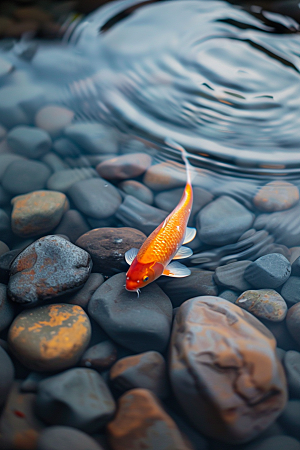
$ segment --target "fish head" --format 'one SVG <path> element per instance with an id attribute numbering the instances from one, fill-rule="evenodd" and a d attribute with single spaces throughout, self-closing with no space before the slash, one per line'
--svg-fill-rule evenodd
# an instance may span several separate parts
<path id="1" fill-rule="evenodd" d="M 130 267 L 126 275 L 126 290 L 131 291 L 135 291 L 135 292 L 149 284 L 159 277 L 163 271 L 163 267 L 160 263 L 158 268 L 158 263 L 153 262 L 144 264 L 135 260 Z"/>

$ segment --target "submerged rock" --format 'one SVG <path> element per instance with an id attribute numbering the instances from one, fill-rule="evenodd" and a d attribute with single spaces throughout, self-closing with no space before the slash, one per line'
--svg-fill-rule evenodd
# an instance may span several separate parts
<path id="1" fill-rule="evenodd" d="M 283 297 L 279 293 L 272 289 L 261 289 L 259 290 L 248 290 L 244 292 L 240 295 L 236 301 L 237 305 L 245 309 L 257 317 L 277 322 L 284 320 L 287 313 L 287 305 Z"/>

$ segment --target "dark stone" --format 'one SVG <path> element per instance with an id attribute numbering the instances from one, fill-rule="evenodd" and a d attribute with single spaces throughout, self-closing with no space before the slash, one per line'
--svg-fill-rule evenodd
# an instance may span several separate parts
<path id="1" fill-rule="evenodd" d="M 2 209 L 0 209 L 0 240 L 6 243 L 10 243 L 12 235 L 11 224 L 10 219 L 7 213 Z"/>
<path id="2" fill-rule="evenodd" d="M 9 346 L 12 352 L 25 367 L 35 371 L 53 371 L 60 370 L 71 367 L 77 363 L 89 343 L 91 335 L 91 325 L 88 317 L 81 307 L 76 305 L 58 304 L 53 304 L 23 311 L 16 318 L 9 329 L 8 338 Z"/>
<path id="3" fill-rule="evenodd" d="M 41 159 L 41 161 L 45 163 L 51 170 L 52 172 L 56 173 L 60 171 L 65 170 L 66 166 L 65 162 L 56 154 L 52 152 L 47 152 Z M 48 179 L 47 186 L 49 181 L 51 177 Z"/>
<path id="4" fill-rule="evenodd" d="M 2 183 L 3 188 L 13 195 L 19 195 L 42 189 L 46 186 L 46 183 L 51 174 L 50 169 L 42 162 L 30 160 L 18 160 L 11 163 L 6 170 L 3 176 Z"/>
<path id="5" fill-rule="evenodd" d="M 4 330 L 10 325 L 14 318 L 16 313 L 16 305 L 11 302 L 7 297 L 7 286 L 4 284 L 0 283 L 0 332 Z"/>
<path id="6" fill-rule="evenodd" d="M 58 425 L 71 426 L 90 433 L 96 432 L 112 419 L 115 411 L 115 402 L 106 384 L 100 374 L 91 369 L 83 368 L 74 368 L 48 378 L 39 383 L 36 401 L 36 411 L 39 417 L 43 419 L 46 423 L 53 425 Z"/>
<path id="7" fill-rule="evenodd" d="M 152 192 L 148 187 L 141 183 L 135 180 L 127 180 L 118 184 L 118 188 L 122 190 L 125 194 L 133 196 L 139 200 L 147 204 L 152 205 L 153 203 L 153 199 L 154 197 Z"/>
<path id="8" fill-rule="evenodd" d="M 281 294 L 288 304 L 291 306 L 296 303 L 300 302 L 300 277 L 296 276 L 290 276 L 286 282 L 283 285 L 281 289 Z"/>
<path id="9" fill-rule="evenodd" d="M 46 378 L 50 377 L 51 376 L 51 372 L 41 372 L 43 373 L 37 372 L 30 372 L 20 386 L 20 390 L 23 392 L 31 392 L 35 393 L 37 392 L 39 383 Z"/>
<path id="10" fill-rule="evenodd" d="M 0 256 L 0 282 L 3 283 L 7 284 L 9 279 L 10 268 L 12 263 L 22 250 L 22 249 L 18 248 L 17 249 L 11 250 L 5 253 Z"/>
<path id="11" fill-rule="evenodd" d="M 7 141 L 8 145 L 12 148 L 14 152 L 22 155 L 29 158 L 39 158 L 49 151 L 51 147 L 52 143 L 51 139 L 48 133 L 42 129 L 30 126 L 17 126 L 10 130 L 7 135 Z"/>
<path id="12" fill-rule="evenodd" d="M 296 204 L 299 200 L 299 191 L 297 187 L 291 183 L 280 180 L 281 181 L 273 181 L 260 188 L 253 200 L 254 204 L 259 210 L 267 212 L 272 212 L 285 210 L 290 208 Z"/>
<path id="13" fill-rule="evenodd" d="M 296 399 L 292 399 L 288 401 L 288 402 L 283 412 L 279 418 L 279 422 L 287 433 L 296 439 L 300 440 L 300 400 Z M 290 447 L 284 447 L 289 448 Z"/>
<path id="14" fill-rule="evenodd" d="M 286 435 L 275 435 L 277 436 L 270 437 L 256 441 L 254 444 L 246 445 L 248 446 L 243 447 L 243 450 L 280 450 L 284 449 L 293 450 L 300 450 L 300 444 L 298 440 Z"/>
<path id="15" fill-rule="evenodd" d="M 103 447 L 98 444 L 94 439 L 87 434 L 83 432 L 72 427 L 60 426 L 52 426 L 54 427 L 49 427 L 41 432 L 38 438 L 36 450 L 103 450 Z"/>
<path id="16" fill-rule="evenodd" d="M 25 159 L 18 155 L 11 153 L 3 153 L 5 154 L 0 154 L 0 180 L 2 180 L 4 174 L 9 165 L 13 162 L 18 160 L 19 161 L 25 161 Z"/>
<path id="17" fill-rule="evenodd" d="M 11 299 L 17 302 L 30 304 L 43 301 L 52 298 L 70 291 L 83 285 L 90 275 L 91 269 L 91 262 L 90 255 L 86 252 L 63 238 L 58 236 L 50 235 L 36 241 L 20 253 L 11 265 L 10 279 L 8 285 L 8 294 Z"/>
<path id="18" fill-rule="evenodd" d="M 244 291 L 250 289 L 251 285 L 244 279 L 244 274 L 246 269 L 252 261 L 239 261 L 235 262 L 216 268 L 214 275 L 214 279 L 217 284 L 228 288 L 233 290 L 240 291 Z"/>
<path id="19" fill-rule="evenodd" d="M 292 262 L 292 266 L 291 271 L 292 276 L 298 276 L 299 278 L 300 274 L 300 256 L 299 256 Z"/>
<path id="20" fill-rule="evenodd" d="M 78 211 L 74 209 L 70 209 L 64 213 L 61 220 L 59 224 L 55 230 L 55 234 L 62 234 L 67 235 L 72 243 L 75 243 L 78 238 L 82 235 L 90 230 L 90 227 L 85 219 L 82 214 Z"/>
<path id="21" fill-rule="evenodd" d="M 282 255 L 278 253 L 270 253 L 272 254 L 265 255 L 259 258 L 255 261 L 250 264 L 246 269 L 244 274 L 244 278 L 253 286 L 257 288 L 276 288 L 282 285 L 290 276 L 291 270 L 291 266 L 289 261 Z"/>
<path id="22" fill-rule="evenodd" d="M 97 289 L 90 301 L 88 308 L 89 315 L 97 322 L 112 339 L 121 345 L 136 352 L 141 352 L 152 350 L 161 352 L 165 350 L 169 339 L 172 316 L 172 305 L 169 299 L 156 283 L 152 283 L 143 289 L 138 299 L 136 293 L 126 291 L 124 286 L 126 277 L 125 273 L 120 273 L 110 278 Z"/>
<path id="23" fill-rule="evenodd" d="M 53 142 L 53 150 L 57 153 L 63 158 L 68 157 L 76 157 L 80 155 L 80 148 L 74 143 L 69 139 L 65 138 L 59 138 Z"/>
<path id="24" fill-rule="evenodd" d="M 129 268 L 125 260 L 125 253 L 132 248 L 140 248 L 147 237 L 140 231 L 129 227 L 118 228 L 104 227 L 91 230 L 83 235 L 76 241 L 76 245 L 84 249 L 91 255 L 93 263 L 93 271 L 102 273 L 106 275 L 112 275 L 121 271 L 125 271 Z"/>
<path id="25" fill-rule="evenodd" d="M 109 368 L 114 364 L 117 359 L 117 348 L 111 340 L 106 340 L 95 345 L 87 349 L 81 358 L 80 365 L 86 367 L 101 371 L 105 370 Z"/>
<path id="26" fill-rule="evenodd" d="M 288 330 L 299 346 L 300 344 L 300 302 L 299 302 L 295 304 L 290 308 L 289 309 L 286 318 L 286 323 Z"/>
<path id="27" fill-rule="evenodd" d="M 259 318 L 266 319 L 271 321 L 278 322 L 283 321 L 287 313 L 287 305 L 282 297 L 279 293 L 274 290 L 270 289 L 262 289 L 258 290 L 248 290 L 244 292 L 240 295 L 236 301 L 236 304 L 254 315 Z"/>
<path id="28" fill-rule="evenodd" d="M 216 187 L 213 187 L 212 192 L 216 197 L 224 195 L 228 196 L 232 198 L 238 202 L 242 204 L 249 210 L 253 210 L 254 208 L 252 201 L 254 195 L 257 189 L 258 180 L 252 181 L 249 178 L 245 181 L 240 181 L 237 176 L 234 181 L 224 182 L 223 179 L 221 183 L 216 183 Z"/>
<path id="29" fill-rule="evenodd" d="M 283 362 L 286 352 L 285 350 L 279 347 L 278 348 L 277 346 L 276 351 L 277 356 L 282 363 L 283 363 Z"/>
<path id="30" fill-rule="evenodd" d="M 0 207 L 4 206 L 9 204 L 12 196 L 13 195 L 9 194 L 0 184 Z"/>
<path id="31" fill-rule="evenodd" d="M 94 293 L 98 288 L 104 281 L 104 278 L 102 274 L 98 273 L 91 273 L 89 277 L 81 289 L 71 296 L 69 303 L 72 304 L 81 306 L 84 309 L 86 309 L 91 298 Z"/>
<path id="32" fill-rule="evenodd" d="M 128 154 L 117 156 L 111 159 L 104 161 L 97 165 L 96 169 L 100 177 L 104 178 L 108 180 L 123 180 L 137 177 L 142 175 L 148 168 L 151 164 L 152 159 L 151 156 L 145 153 L 131 153 L 133 154 Z"/>
<path id="33" fill-rule="evenodd" d="M 241 293 L 231 290 L 225 290 L 218 294 L 218 296 L 226 300 L 232 302 L 230 303 L 235 303 L 240 294 Z"/>
<path id="34" fill-rule="evenodd" d="M 2 408 L 5 403 L 11 387 L 14 380 L 14 367 L 12 362 L 9 356 L 4 349 L 0 345 L 0 413 L 2 410 Z"/>
<path id="35" fill-rule="evenodd" d="M 300 353 L 294 350 L 290 350 L 284 353 L 283 363 L 286 373 L 290 398 L 300 398 Z"/>
<path id="36" fill-rule="evenodd" d="M 9 252 L 10 249 L 9 248 L 3 241 L 0 241 L 0 257 L 4 254 L 8 252 Z"/>
<path id="37" fill-rule="evenodd" d="M 93 169 L 89 167 L 79 167 L 81 168 L 76 168 L 60 170 L 53 173 L 47 182 L 47 189 L 54 190 L 66 193 L 71 187 L 71 186 L 80 181 L 94 178 L 98 178 L 97 172 Z"/>
<path id="38" fill-rule="evenodd" d="M 288 330 L 287 323 L 287 315 L 286 320 L 279 322 L 274 322 L 260 318 L 260 320 L 269 330 L 274 336 L 277 342 L 278 346 L 286 351 L 290 350 L 294 350 L 299 351 L 300 347 L 295 340 L 291 335 Z"/>
<path id="39" fill-rule="evenodd" d="M 101 124 L 96 122 L 95 123 L 91 122 L 79 122 L 70 125 L 64 130 L 66 137 L 70 139 L 85 150 L 88 154 L 111 153 L 116 153 L 118 149 L 116 139 L 116 131 L 106 125 Z"/>

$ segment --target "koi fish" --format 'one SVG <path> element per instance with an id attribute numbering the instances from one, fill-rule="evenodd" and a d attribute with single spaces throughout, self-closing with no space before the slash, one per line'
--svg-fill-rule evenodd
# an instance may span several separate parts
<path id="1" fill-rule="evenodd" d="M 190 257 L 194 253 L 191 249 L 183 245 L 193 240 L 196 234 L 196 229 L 187 227 L 193 201 L 193 192 L 191 182 L 191 167 L 188 161 L 185 149 L 171 139 L 164 141 L 170 146 L 180 151 L 185 164 L 187 176 L 187 180 L 185 188 L 179 203 L 160 225 L 151 233 L 142 245 L 140 249 L 133 248 L 125 253 L 125 260 L 130 266 L 126 276 L 126 290 L 140 293 L 140 288 L 144 287 L 158 278 L 162 275 L 173 277 L 185 277 L 190 275 L 191 271 L 184 265 L 174 260 Z"/>

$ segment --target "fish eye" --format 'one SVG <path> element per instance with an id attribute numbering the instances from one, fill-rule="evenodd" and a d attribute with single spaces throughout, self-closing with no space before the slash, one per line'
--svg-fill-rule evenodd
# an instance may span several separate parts
<path id="1" fill-rule="evenodd" d="M 149 278 L 146 274 L 143 278 L 144 283 L 145 282 L 148 281 Z"/>

